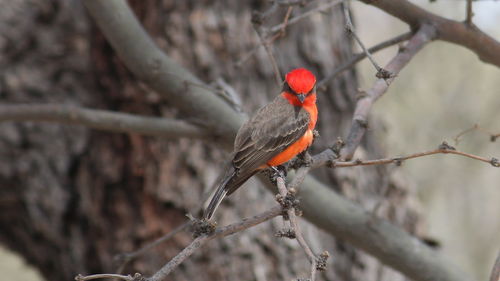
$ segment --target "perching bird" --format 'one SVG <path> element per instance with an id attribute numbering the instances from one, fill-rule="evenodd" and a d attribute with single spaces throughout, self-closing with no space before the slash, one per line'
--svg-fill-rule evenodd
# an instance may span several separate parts
<path id="1" fill-rule="evenodd" d="M 278 166 L 290 160 L 300 153 L 306 150 L 313 142 L 313 131 L 315 127 L 318 114 L 316 104 L 316 78 L 308 69 L 300 68 L 291 71 L 286 75 L 282 92 L 273 101 L 262 108 L 240 128 L 235 139 L 230 168 L 218 187 L 204 213 L 204 218 L 208 220 L 212 218 L 214 212 L 226 195 L 230 195 L 252 176 L 263 169 Z"/>

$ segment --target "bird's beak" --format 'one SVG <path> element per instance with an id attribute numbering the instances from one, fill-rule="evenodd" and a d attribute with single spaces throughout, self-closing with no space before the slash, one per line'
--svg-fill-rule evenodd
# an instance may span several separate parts
<path id="1" fill-rule="evenodd" d="M 297 94 L 297 96 L 300 102 L 303 103 L 306 98 L 306 94 Z"/>

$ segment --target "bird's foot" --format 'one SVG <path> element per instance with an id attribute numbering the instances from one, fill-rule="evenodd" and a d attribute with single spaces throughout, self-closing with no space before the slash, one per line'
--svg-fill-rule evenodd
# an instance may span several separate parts
<path id="1" fill-rule="evenodd" d="M 287 175 L 286 169 L 285 167 L 280 165 L 275 167 L 273 166 L 270 167 L 270 172 L 269 176 L 272 183 L 275 184 L 278 177 L 285 179 Z"/>
<path id="2" fill-rule="evenodd" d="M 196 238 L 203 235 L 208 235 L 212 234 L 215 230 L 218 224 L 214 221 L 209 220 L 205 219 L 197 219 L 190 215 L 188 215 L 188 217 L 191 221 L 189 228 L 193 234 L 193 237 Z"/>
<path id="3" fill-rule="evenodd" d="M 293 188 L 292 188 L 288 190 L 286 195 L 282 197 L 281 193 L 276 195 L 276 200 L 282 207 L 285 212 L 290 209 L 293 208 L 295 209 L 295 214 L 299 216 L 303 215 L 302 214 L 299 209 L 299 205 L 300 201 L 297 199 L 296 195 L 297 191 Z M 284 218 L 286 219 L 285 215 Z"/>

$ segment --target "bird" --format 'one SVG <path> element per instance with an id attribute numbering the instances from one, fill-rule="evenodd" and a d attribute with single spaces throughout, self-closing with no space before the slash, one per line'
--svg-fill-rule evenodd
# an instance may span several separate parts
<path id="1" fill-rule="evenodd" d="M 251 177 L 260 171 L 270 168 L 276 169 L 276 167 L 285 163 L 304 151 L 312 144 L 314 137 L 314 129 L 316 125 L 318 114 L 316 103 L 316 77 L 312 72 L 304 68 L 298 68 L 286 73 L 281 93 L 271 102 L 258 110 L 254 115 L 241 126 L 235 138 L 233 151 L 229 167 L 217 188 L 211 197 L 208 205 L 203 214 L 204 220 L 211 220 L 217 208 L 224 198 L 235 191 Z"/>

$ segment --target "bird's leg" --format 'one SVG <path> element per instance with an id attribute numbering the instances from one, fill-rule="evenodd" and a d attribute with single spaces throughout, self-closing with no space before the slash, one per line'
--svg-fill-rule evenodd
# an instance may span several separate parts
<path id="1" fill-rule="evenodd" d="M 274 173 L 273 177 L 274 175 L 275 178 L 280 177 L 284 179 L 286 178 L 287 174 L 286 168 L 282 165 L 278 165 L 280 166 L 272 166 L 270 167 L 273 171 Z"/>

